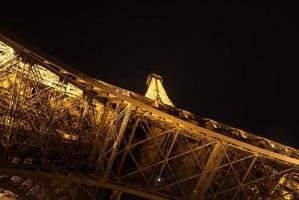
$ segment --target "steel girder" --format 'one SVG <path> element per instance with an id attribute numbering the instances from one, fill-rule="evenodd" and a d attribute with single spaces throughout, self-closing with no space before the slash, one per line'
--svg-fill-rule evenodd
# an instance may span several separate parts
<path id="1" fill-rule="evenodd" d="M 298 198 L 299 180 L 299 160 L 261 148 L 203 128 L 168 114 L 130 96 L 128 91 L 93 79 L 67 68 L 59 67 L 28 50 L 1 36 L 3 41 L 0 53 L 0 129 L 0 174 L 3 174 L 4 182 L 16 177 L 21 180 L 28 178 L 30 183 L 44 191 L 43 199 L 96 199 L 98 190 L 102 187 L 151 199 L 294 199 Z"/>

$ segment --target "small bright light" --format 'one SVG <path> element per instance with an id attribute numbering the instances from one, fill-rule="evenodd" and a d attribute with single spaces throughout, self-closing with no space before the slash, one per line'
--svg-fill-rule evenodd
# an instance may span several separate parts
<path id="1" fill-rule="evenodd" d="M 156 179 L 158 180 L 156 181 L 161 182 L 161 178 L 160 177 Z"/>

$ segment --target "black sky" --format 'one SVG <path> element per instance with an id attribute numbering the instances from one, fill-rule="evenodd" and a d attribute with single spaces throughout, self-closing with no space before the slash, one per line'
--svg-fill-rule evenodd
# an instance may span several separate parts
<path id="1" fill-rule="evenodd" d="M 221 122 L 294 147 L 299 148 L 299 131 L 297 119 L 297 103 L 298 79 L 296 71 L 298 64 L 297 56 L 298 52 L 298 24 L 296 20 L 296 6 L 283 3 L 257 4 L 234 3 L 220 4 L 210 2 L 186 5 L 181 3 L 163 4 L 109 4 L 104 3 L 92 4 L 81 2 L 75 6 L 74 3 L 50 5 L 41 3 L 37 1 L 27 2 L 17 1 L 1 5 L 0 20 L 0 25 L 14 33 L 33 45 L 56 57 L 65 63 L 91 76 L 118 86 L 143 94 L 146 89 L 145 81 L 149 73 L 154 72 L 163 76 L 165 86 L 169 96 L 177 107 L 184 108 L 196 114 L 212 118 Z"/>

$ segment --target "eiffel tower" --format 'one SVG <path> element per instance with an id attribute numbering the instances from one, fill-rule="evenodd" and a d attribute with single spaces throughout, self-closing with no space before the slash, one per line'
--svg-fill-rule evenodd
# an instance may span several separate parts
<path id="1" fill-rule="evenodd" d="M 191 113 L 185 110 L 176 108 L 167 95 L 162 83 L 162 77 L 155 74 L 150 75 L 147 82 L 148 89 L 145 96 L 132 92 L 85 75 L 37 51 L 27 48 L 0 34 L 0 199 L 68 200 L 125 199 L 177 199 L 181 200 L 188 199 L 249 199 L 299 199 L 299 151 L 290 147 L 278 143 Z"/>

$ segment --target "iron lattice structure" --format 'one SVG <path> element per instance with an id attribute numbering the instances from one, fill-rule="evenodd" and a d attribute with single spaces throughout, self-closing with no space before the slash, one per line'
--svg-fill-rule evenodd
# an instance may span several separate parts
<path id="1" fill-rule="evenodd" d="M 212 120 L 197 116 L 187 111 L 176 108 L 92 78 L 56 62 L 50 61 L 16 43 L 4 36 L 0 36 L 0 194 L 13 196 L 17 199 L 34 199 L 38 200 L 55 199 L 78 199 L 82 200 L 107 199 L 106 190 L 113 199 L 121 199 L 121 192 L 148 199 L 299 199 L 299 151 L 294 149 L 235 128 L 229 127 Z"/>

